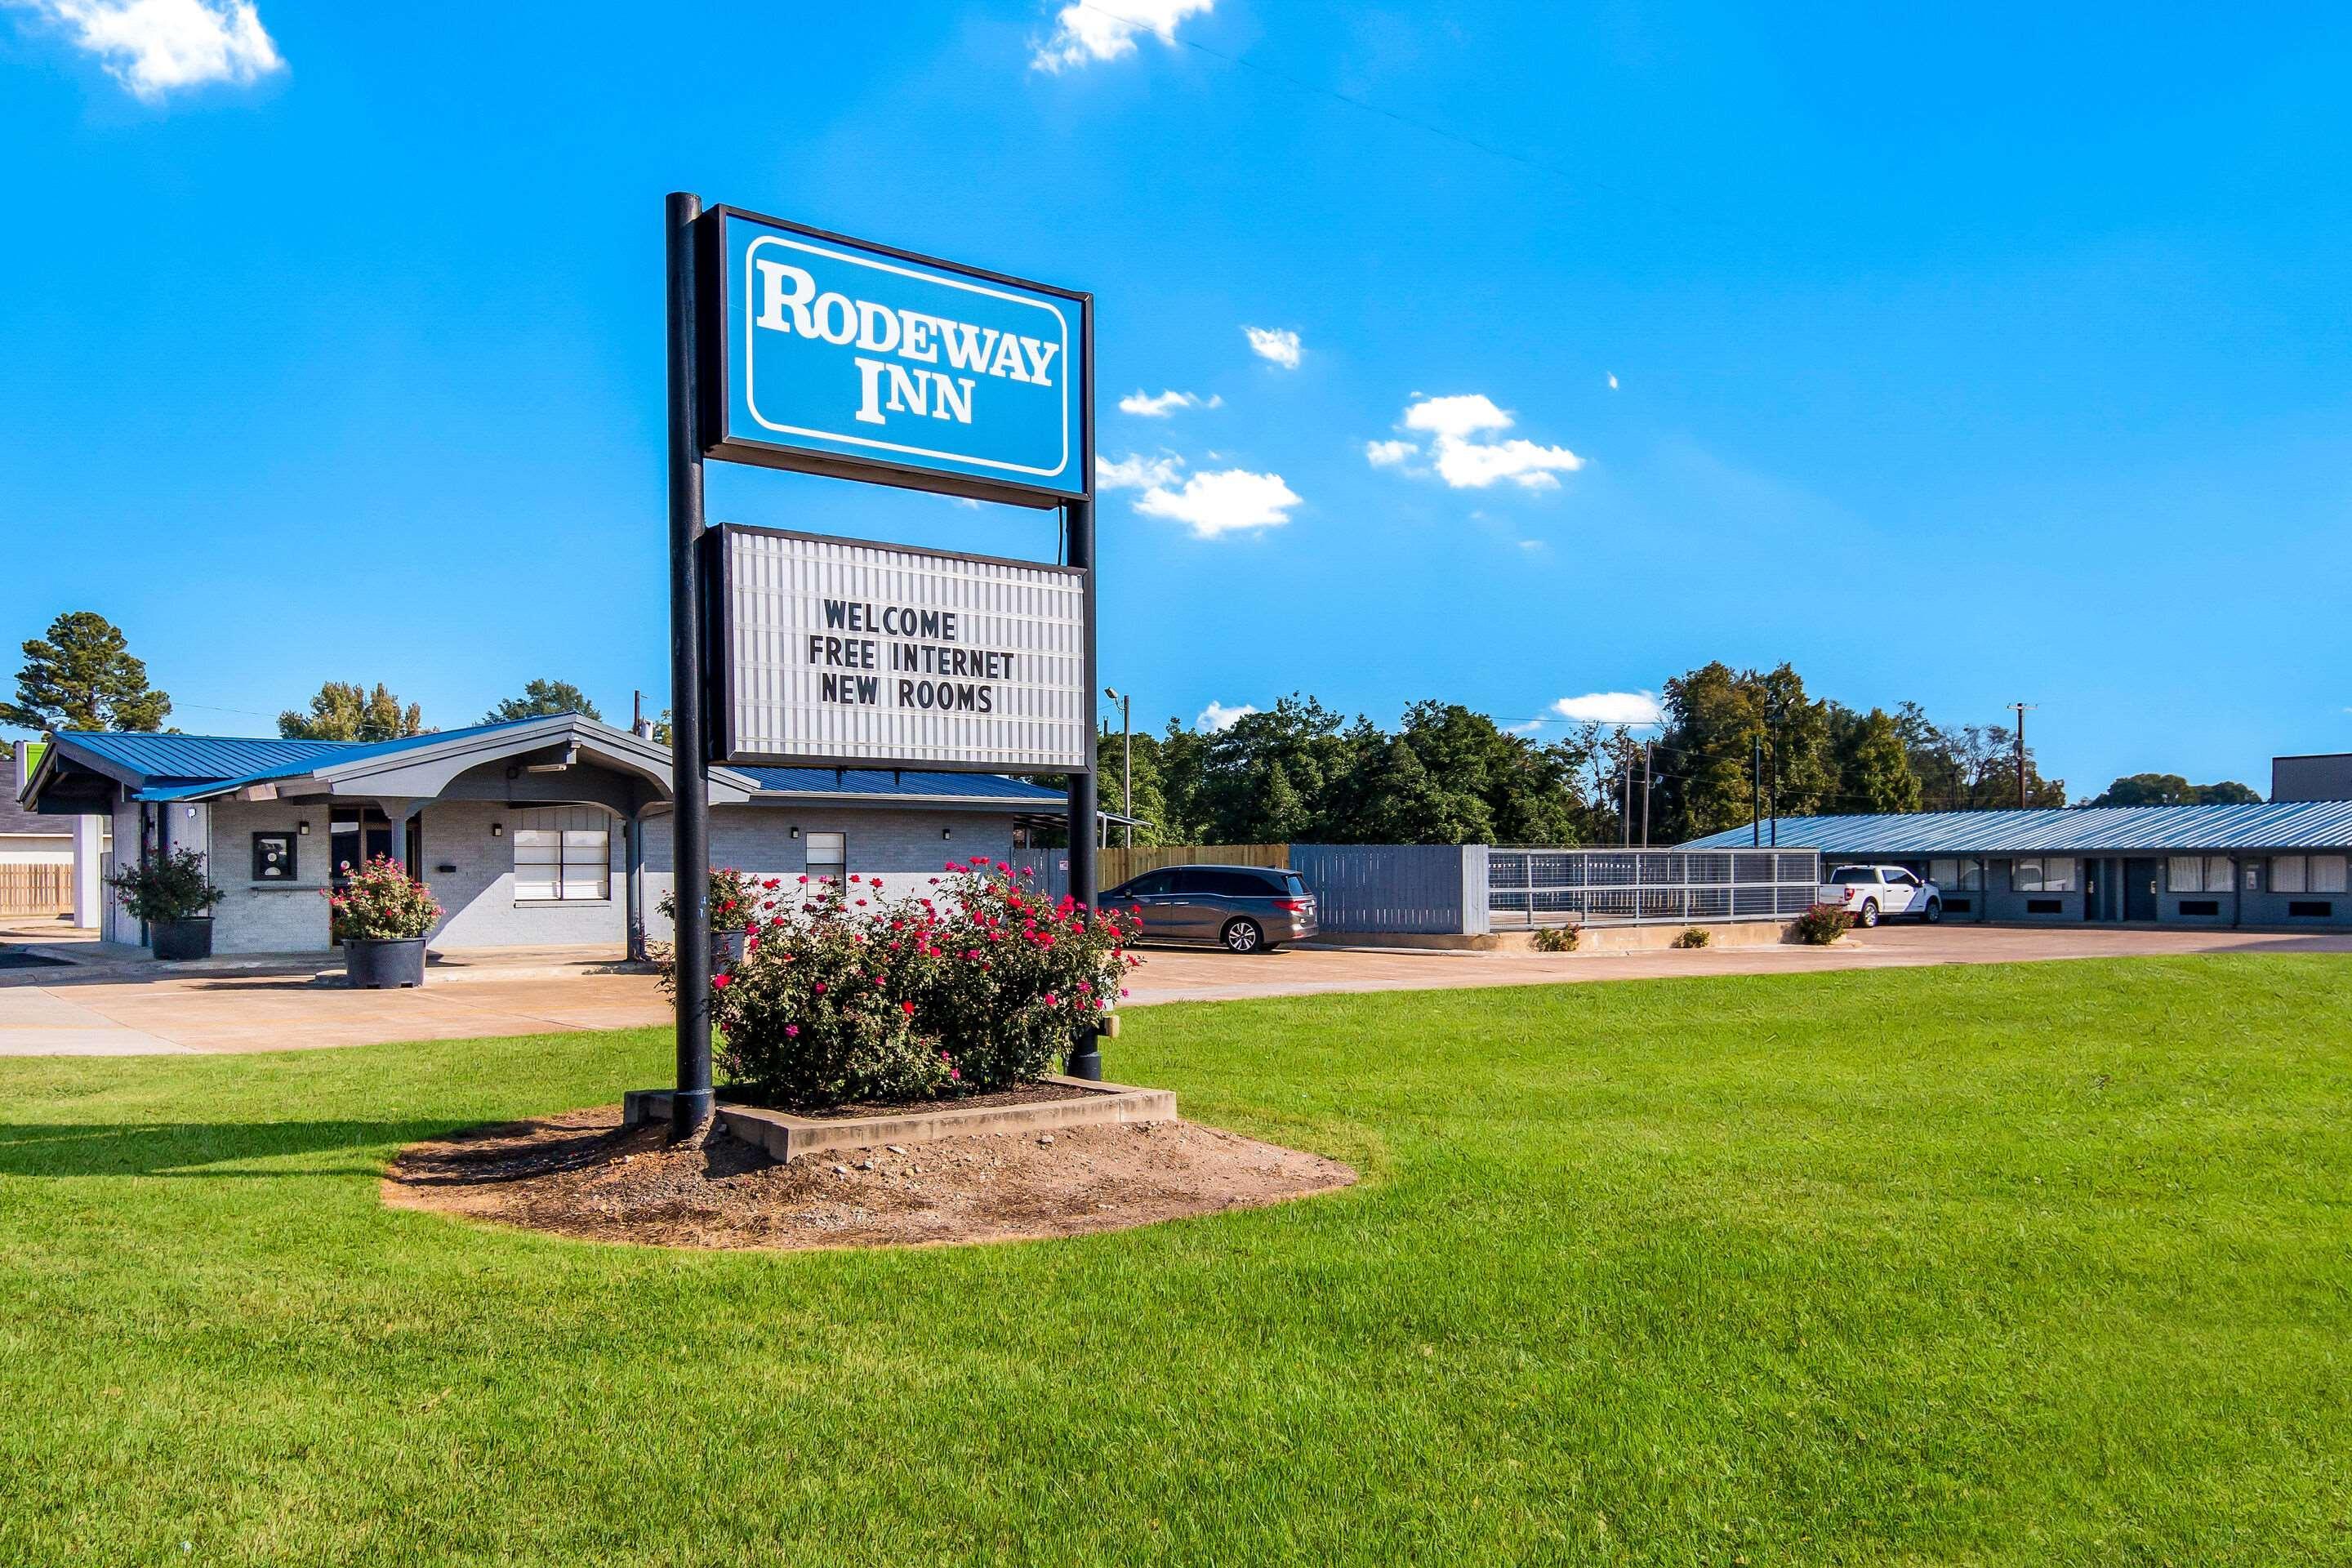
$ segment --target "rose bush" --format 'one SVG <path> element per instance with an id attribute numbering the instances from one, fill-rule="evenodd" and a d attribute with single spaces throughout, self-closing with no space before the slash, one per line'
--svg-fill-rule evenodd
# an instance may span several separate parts
<path id="1" fill-rule="evenodd" d="M 1793 932 L 1801 942 L 1816 945 L 1829 945 L 1837 942 L 1852 926 L 1853 916 L 1843 904 L 1816 902 L 1792 923 Z"/>
<path id="2" fill-rule="evenodd" d="M 346 861 L 342 868 L 350 874 L 343 887 L 324 891 L 330 908 L 331 940 L 337 942 L 352 940 L 409 940 L 425 936 L 444 911 L 424 882 L 409 876 L 404 868 L 389 857 L 379 854 L 353 871 Z"/>
<path id="3" fill-rule="evenodd" d="M 716 868 L 709 872 L 708 908 L 710 928 L 715 934 L 746 930 L 756 916 L 759 900 L 753 879 L 734 868 Z M 675 890 L 665 891 L 656 902 L 658 914 L 674 921 L 677 914 Z"/>
<path id="4" fill-rule="evenodd" d="M 978 858 L 948 866 L 930 895 L 886 897 L 879 878 L 786 885 L 773 878 L 761 884 L 744 961 L 712 982 L 716 1065 L 738 1095 L 784 1108 L 814 1109 L 855 1101 L 893 1101 L 983 1092 L 1034 1079 L 1067 1058 L 1116 1001 L 1125 969 L 1139 962 L 1125 951 L 1140 921 L 1108 910 L 1096 916 L 1068 898 L 1052 902 L 1028 888 L 1006 865 Z"/>

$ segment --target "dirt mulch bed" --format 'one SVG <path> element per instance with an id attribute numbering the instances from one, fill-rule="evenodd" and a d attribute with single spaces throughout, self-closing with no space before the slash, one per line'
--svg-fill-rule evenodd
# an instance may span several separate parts
<path id="1" fill-rule="evenodd" d="M 382 1184 L 385 1204 L 528 1227 L 583 1238 L 676 1247 L 777 1249 L 955 1244 L 1076 1236 L 1266 1205 L 1352 1184 L 1357 1173 L 1340 1163 L 1180 1121 L 1075 1127 L 1043 1132 L 979 1134 L 865 1150 L 827 1152 L 781 1165 L 752 1146 L 715 1131 L 702 1145 L 670 1146 L 666 1128 L 621 1129 L 618 1106 L 468 1131 L 407 1147 L 394 1159 Z"/>

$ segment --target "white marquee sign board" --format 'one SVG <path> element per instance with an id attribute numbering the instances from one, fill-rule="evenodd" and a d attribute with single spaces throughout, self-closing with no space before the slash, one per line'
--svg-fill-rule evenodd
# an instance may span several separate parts
<path id="1" fill-rule="evenodd" d="M 1085 770 L 1091 761 L 1085 649 L 1084 574 L 1070 568 L 728 525 L 715 531 L 718 575 L 718 753 L 727 761 L 759 763 L 919 767 L 996 772 Z"/>

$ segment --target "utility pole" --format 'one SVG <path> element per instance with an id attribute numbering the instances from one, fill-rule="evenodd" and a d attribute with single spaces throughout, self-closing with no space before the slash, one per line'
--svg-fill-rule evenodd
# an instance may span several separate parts
<path id="1" fill-rule="evenodd" d="M 2025 712 L 2039 706 L 2020 701 L 2010 704 L 2018 716 L 2014 733 L 2015 748 L 2015 767 L 2019 808 L 2028 808 L 2027 771 L 2027 755 L 2025 746 Z"/>
<path id="2" fill-rule="evenodd" d="M 1770 846 L 1777 848 L 1779 769 L 1777 738 L 1776 731 L 1771 749 L 1768 820 L 1770 825 L 1769 831 Z"/>
<path id="3" fill-rule="evenodd" d="M 1644 785 L 1642 816 L 1642 847 L 1646 850 L 1650 846 L 1650 819 L 1651 797 L 1654 785 L 1653 753 L 1654 742 L 1645 741 L 1643 747 Z"/>
<path id="4" fill-rule="evenodd" d="M 1122 721 L 1122 814 L 1127 818 L 1123 831 L 1123 845 L 1128 849 L 1133 848 L 1133 805 L 1131 784 L 1131 695 L 1123 695 L 1114 689 L 1105 687 L 1106 697 L 1120 705 Z"/>
<path id="5" fill-rule="evenodd" d="M 1759 731 L 1752 739 L 1751 776 L 1751 846 L 1760 847 L 1762 840 L 1762 738 Z"/>
<path id="6" fill-rule="evenodd" d="M 1631 752 L 1621 752 L 1621 847 L 1631 847 Z"/>

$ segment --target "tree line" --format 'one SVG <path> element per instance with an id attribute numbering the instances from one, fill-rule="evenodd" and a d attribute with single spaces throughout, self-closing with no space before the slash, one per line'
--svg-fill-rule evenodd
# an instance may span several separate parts
<path id="1" fill-rule="evenodd" d="M 1519 731 L 1456 703 L 1414 702 L 1393 731 L 1339 714 L 1310 696 L 1295 694 L 1210 733 L 1171 721 L 1163 731 L 1133 735 L 1132 797 L 1136 843 L 1675 843 L 1746 826 L 1758 816 L 1992 809 L 2021 804 L 2040 807 L 2067 804 L 2065 781 L 2044 776 L 2030 744 L 2020 751 L 2014 728 L 1999 723 L 1937 723 L 1916 702 L 1864 710 L 1811 694 L 1792 665 L 1741 671 L 1717 660 L 1666 682 L 1656 733 L 1591 723 L 1549 737 Z M 2142 774 L 2118 780 L 2092 805 L 2189 804 L 2261 799 L 2242 783 L 2191 785 L 2177 775 Z M 1102 804 L 1118 812 L 1127 797 L 1123 736 L 1107 732 L 1098 744 Z"/>
<path id="2" fill-rule="evenodd" d="M 1987 809 L 2021 804 L 2021 753 L 2014 730 L 1999 723 L 1938 724 L 1916 702 L 1864 711 L 1810 693 L 1792 665 L 1742 670 L 1714 661 L 1666 682 L 1655 735 L 1596 723 L 1539 736 L 1453 702 L 1415 701 L 1391 731 L 1296 693 L 1211 732 L 1170 721 L 1164 731 L 1134 734 L 1131 778 L 1118 733 L 1103 734 L 1098 755 L 1102 805 L 1120 811 L 1130 784 L 1137 843 L 1674 843 L 1747 825 L 1757 816 Z M 152 685 L 120 629 L 91 611 L 60 615 L 42 637 L 25 640 L 15 703 L 0 703 L 0 722 L 29 729 L 163 730 L 172 698 Z M 429 732 L 420 704 L 402 701 L 386 685 L 327 680 L 305 709 L 281 712 L 277 728 L 284 737 L 375 742 Z M 2175 773 L 2139 773 L 2118 779 L 2089 805 L 2178 805 L 2260 801 L 2259 794 L 2234 780 L 2200 786 Z M 482 723 L 569 712 L 601 719 L 597 707 L 572 682 L 539 679 L 486 712 Z M 2021 752 L 2023 803 L 2045 807 L 2066 804 L 2065 781 L 2042 776 L 2030 746 Z"/>

